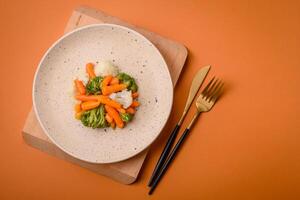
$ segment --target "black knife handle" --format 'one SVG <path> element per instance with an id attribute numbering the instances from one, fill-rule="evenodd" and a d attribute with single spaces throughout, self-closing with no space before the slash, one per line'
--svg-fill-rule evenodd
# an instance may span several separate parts
<path id="1" fill-rule="evenodd" d="M 166 159 L 168 155 L 175 140 L 179 130 L 181 126 L 182 125 L 177 124 L 173 130 L 167 141 L 166 146 L 164 148 L 163 152 L 161 154 L 159 159 L 157 163 L 150 179 L 148 183 L 148 186 L 151 187 L 153 183 L 153 182 L 156 178 Z"/>
<path id="2" fill-rule="evenodd" d="M 190 131 L 190 129 L 188 128 L 186 128 L 182 135 L 171 152 L 166 161 L 159 172 L 157 176 L 154 180 L 152 184 L 151 188 L 148 194 L 151 195 L 155 189 L 157 185 L 161 179 L 162 177 L 165 173 L 170 164 L 174 159 L 178 150 L 179 150 L 185 139 Z"/>

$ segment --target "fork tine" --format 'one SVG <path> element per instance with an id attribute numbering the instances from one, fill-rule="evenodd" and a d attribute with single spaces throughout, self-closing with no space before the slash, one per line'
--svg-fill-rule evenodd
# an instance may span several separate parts
<path id="1" fill-rule="evenodd" d="M 223 91 L 224 84 L 222 81 L 222 84 L 219 86 L 218 91 L 217 89 L 211 100 L 215 102 L 221 95 Z"/>
<path id="2" fill-rule="evenodd" d="M 210 98 L 212 95 L 216 87 L 218 82 L 219 82 L 219 79 L 216 79 L 213 83 L 212 85 L 207 92 L 206 99 L 206 100 L 210 99 Z"/>
<path id="3" fill-rule="evenodd" d="M 209 100 L 211 98 L 212 94 L 216 87 L 216 83 L 217 84 L 219 80 L 218 79 L 213 82 L 213 83 L 206 92 L 205 96 L 204 94 L 204 99 L 207 100 Z"/>
<path id="4" fill-rule="evenodd" d="M 211 101 L 216 92 L 219 88 L 222 83 L 222 81 L 218 79 L 217 80 L 214 85 L 215 85 L 215 87 L 211 89 L 208 99 L 210 101 Z"/>
<path id="5" fill-rule="evenodd" d="M 202 92 L 202 95 L 205 96 L 206 96 L 206 94 L 208 90 L 210 87 L 210 86 L 214 80 L 216 78 L 214 77 L 213 77 L 208 84 L 204 89 Z"/>

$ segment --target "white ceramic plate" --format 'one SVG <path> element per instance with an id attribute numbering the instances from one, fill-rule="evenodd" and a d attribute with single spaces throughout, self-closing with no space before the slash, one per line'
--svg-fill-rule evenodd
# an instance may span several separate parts
<path id="1" fill-rule="evenodd" d="M 35 75 L 33 87 L 33 105 L 38 119 L 43 129 L 52 142 L 54 143 L 65 152 L 81 160 L 94 163 L 110 163 L 125 160 L 137 154 L 149 146 L 158 136 L 165 124 L 169 116 L 171 110 L 173 99 L 173 88 L 171 78 L 166 64 L 162 56 L 153 44 L 143 36 L 135 31 L 118 25 L 108 24 L 100 24 L 83 27 L 67 34 L 54 43 L 42 58 Z M 95 129 L 84 127 L 79 120 L 74 119 L 74 108 L 75 101 L 73 97 L 73 83 L 74 77 L 85 75 L 85 64 L 89 62 L 103 61 L 110 60 L 122 71 L 132 75 L 136 80 L 139 87 L 139 91 L 140 95 L 139 100 L 141 104 L 132 122 L 127 125 L 124 129 Z"/>

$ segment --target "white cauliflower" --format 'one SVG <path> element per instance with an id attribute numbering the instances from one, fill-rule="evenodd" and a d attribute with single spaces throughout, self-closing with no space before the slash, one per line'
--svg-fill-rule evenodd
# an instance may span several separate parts
<path id="1" fill-rule="evenodd" d="M 109 94 L 111 95 L 109 97 L 113 100 L 121 104 L 126 109 L 132 104 L 133 100 L 132 96 L 132 92 L 125 89 L 126 90 L 122 90 L 121 92 Z"/>
<path id="2" fill-rule="evenodd" d="M 111 75 L 115 76 L 117 75 L 119 71 L 118 67 L 117 67 L 114 65 L 109 61 L 101 61 L 97 64 L 96 64 L 94 68 L 96 76 L 104 76 Z"/>

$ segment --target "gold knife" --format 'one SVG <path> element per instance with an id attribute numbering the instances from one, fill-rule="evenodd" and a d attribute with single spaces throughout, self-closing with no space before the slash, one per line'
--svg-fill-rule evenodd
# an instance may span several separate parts
<path id="1" fill-rule="evenodd" d="M 150 179 L 147 186 L 151 187 L 154 181 L 165 161 L 169 153 L 181 126 L 182 123 L 192 103 L 206 76 L 210 69 L 210 66 L 205 66 L 198 71 L 194 77 L 191 85 L 187 101 L 182 115 L 179 121 L 176 125 L 168 139 L 168 140 L 164 149 L 158 161 Z"/>
<path id="2" fill-rule="evenodd" d="M 210 69 L 210 66 L 205 66 L 198 71 L 194 77 L 194 78 L 191 85 L 187 101 L 182 115 L 178 123 L 179 127 L 181 125 L 190 107 L 192 102 L 201 86 L 206 76 Z"/>

